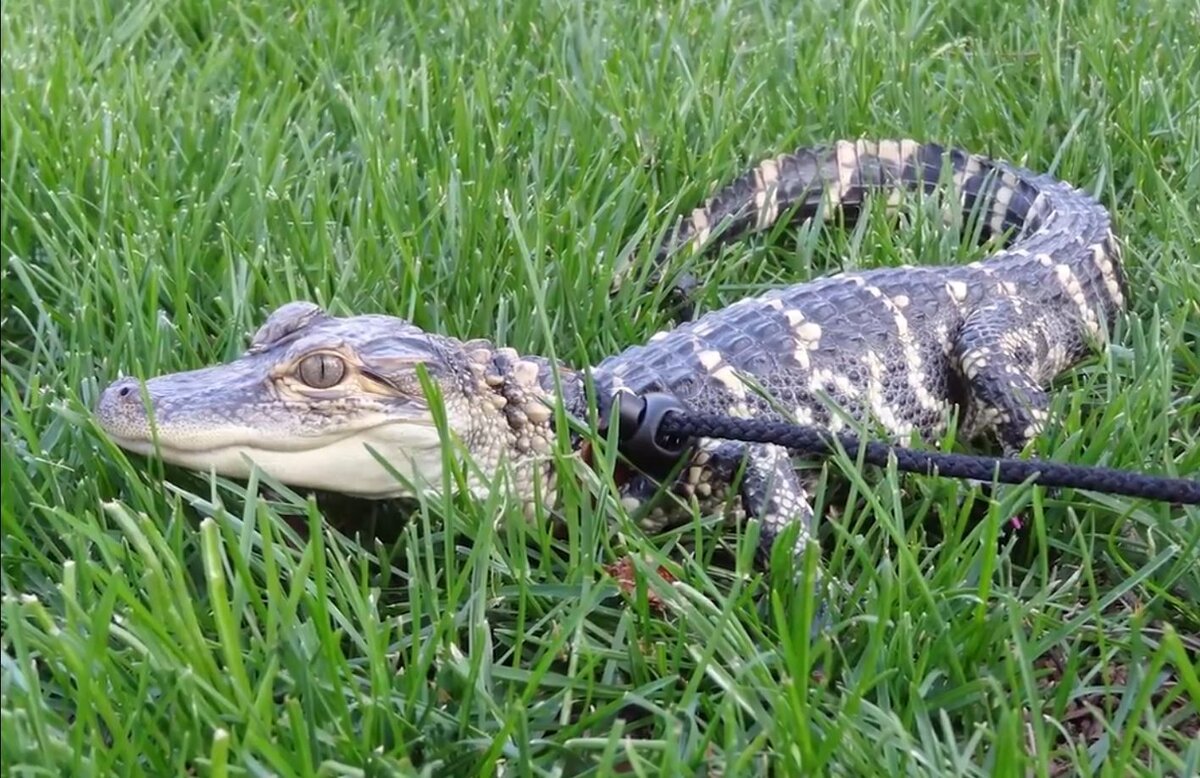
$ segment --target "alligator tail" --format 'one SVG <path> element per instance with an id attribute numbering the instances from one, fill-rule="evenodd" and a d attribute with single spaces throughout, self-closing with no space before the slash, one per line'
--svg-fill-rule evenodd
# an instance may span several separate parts
<path id="1" fill-rule="evenodd" d="M 865 211 L 869 196 L 884 196 L 894 206 L 904 192 L 945 193 L 947 202 L 957 202 L 964 221 L 983 242 L 996 237 L 1007 251 L 1061 256 L 1065 239 L 1077 242 L 1078 262 L 1092 262 L 1088 274 L 1116 289 L 1114 308 L 1123 308 L 1126 286 L 1107 211 L 1087 195 L 1052 177 L 958 149 L 910 140 L 840 141 L 829 146 L 805 148 L 767 159 L 710 196 L 704 204 L 681 219 L 655 254 L 653 280 L 660 280 L 669 260 L 681 251 L 705 252 L 777 225 L 839 216 L 849 226 Z M 685 276 L 674 280 L 672 305 L 683 318 L 690 318 L 692 278 Z"/>

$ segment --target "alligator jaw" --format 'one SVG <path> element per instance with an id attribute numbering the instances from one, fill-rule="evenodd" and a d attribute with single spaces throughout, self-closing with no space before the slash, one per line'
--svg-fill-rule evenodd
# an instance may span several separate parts
<path id="1" fill-rule="evenodd" d="M 358 413 L 349 429 L 286 430 L 264 424 L 257 428 L 211 419 L 206 427 L 180 421 L 167 412 L 161 420 L 154 417 L 156 381 L 144 384 L 152 402 L 152 416 L 130 407 L 129 396 L 141 403 L 139 383 L 122 379 L 106 389 L 96 415 L 111 440 L 126 451 L 146 456 L 156 456 L 171 465 L 237 479 L 247 479 L 254 468 L 292 487 L 337 492 L 376 500 L 412 495 L 409 483 L 427 481 L 436 486 L 442 470 L 441 438 L 435 426 L 425 418 L 391 418 L 379 413 Z M 404 480 L 399 479 L 377 458 L 383 458 Z"/>
<path id="2" fill-rule="evenodd" d="M 252 444 L 237 444 L 210 449 L 178 449 L 143 441 L 112 439 L 121 447 L 134 453 L 159 457 L 165 462 L 199 472 L 208 472 L 234 479 L 247 479 L 254 468 L 283 483 L 299 488 L 333 492 L 369 499 L 384 499 L 412 496 L 410 483 L 435 478 L 442 469 L 442 454 L 436 429 L 423 425 L 405 425 L 403 429 L 384 435 L 379 427 L 371 433 L 350 435 L 322 443 L 316 447 L 304 450 L 282 450 L 257 447 Z M 398 478 L 371 454 L 373 449 L 402 478 Z M 428 487 L 435 489 L 439 484 L 429 482 Z"/>

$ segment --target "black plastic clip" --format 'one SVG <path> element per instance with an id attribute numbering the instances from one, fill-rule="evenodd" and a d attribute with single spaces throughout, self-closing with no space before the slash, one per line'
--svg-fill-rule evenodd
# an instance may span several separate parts
<path id="1" fill-rule="evenodd" d="M 687 408 L 674 396 L 662 393 L 649 393 L 641 396 L 622 391 L 617 396 L 619 426 L 618 435 L 618 449 L 637 468 L 654 477 L 666 476 L 691 446 L 691 439 L 682 439 L 672 436 L 664 436 L 659 433 L 659 427 L 667 414 L 674 411 L 685 412 Z"/>

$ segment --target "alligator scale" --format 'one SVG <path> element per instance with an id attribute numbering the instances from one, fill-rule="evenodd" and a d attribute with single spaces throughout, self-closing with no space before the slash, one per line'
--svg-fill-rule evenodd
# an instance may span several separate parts
<path id="1" fill-rule="evenodd" d="M 936 192 L 978 221 L 981 238 L 998 237 L 1002 248 L 982 261 L 965 265 L 900 267 L 846 273 L 765 292 L 654 336 L 584 371 L 552 363 L 483 341 L 459 341 L 383 314 L 333 318 L 311 303 L 292 302 L 271 313 L 244 355 L 227 364 L 153 378 L 144 384 L 126 377 L 106 388 L 97 408 L 99 422 L 119 446 L 195 470 L 245 478 L 252 462 L 290 486 L 382 499 L 412 493 L 371 454 L 371 447 L 419 489 L 441 484 L 442 446 L 416 371 L 422 364 L 440 389 L 449 427 L 484 479 L 511 464 L 514 487 L 523 501 L 554 500 L 554 472 L 550 459 L 556 401 L 574 418 L 588 419 L 585 373 L 589 373 L 603 407 L 619 392 L 667 392 L 691 410 L 745 417 L 769 417 L 836 428 L 859 421 L 902 444 L 939 438 L 956 411 L 961 438 L 990 434 L 1009 455 L 1020 452 L 1045 424 L 1049 381 L 1105 342 L 1114 318 L 1124 306 L 1124 281 L 1108 212 L 1089 196 L 1051 177 L 961 151 L 906 141 L 844 141 L 769 159 L 713 195 L 678 225 L 657 258 L 661 262 L 685 247 L 699 249 L 770 227 L 783 219 L 802 221 L 838 212 L 852 222 L 874 194 L 895 206 L 905 190 Z M 652 531 L 702 511 L 722 511 L 760 521 L 760 551 L 768 552 L 782 529 L 797 521 L 801 546 L 812 534 L 812 514 L 804 484 L 787 451 L 771 445 L 700 439 L 671 489 L 683 500 L 664 500 L 641 512 Z M 635 510 L 661 489 L 650 476 L 635 473 L 620 484 L 622 503 Z"/>

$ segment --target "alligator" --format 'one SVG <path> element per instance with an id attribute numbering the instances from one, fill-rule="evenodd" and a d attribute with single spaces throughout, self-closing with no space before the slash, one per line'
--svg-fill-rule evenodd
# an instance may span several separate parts
<path id="1" fill-rule="evenodd" d="M 907 140 L 846 140 L 768 158 L 722 188 L 668 231 L 652 265 L 659 274 L 680 251 L 700 252 L 783 223 L 840 221 L 851 226 L 879 196 L 894 217 L 906 192 L 941 198 L 945 217 L 971 223 L 987 257 L 967 264 L 899 266 L 844 272 L 766 291 L 677 325 L 588 368 L 577 368 L 481 340 L 461 341 L 386 315 L 333 316 L 311 302 L 289 302 L 271 313 L 242 356 L 226 364 L 139 380 L 121 377 L 104 390 L 97 407 L 97 420 L 116 445 L 190 469 L 246 479 L 253 464 L 288 486 L 380 500 L 442 490 L 444 442 L 418 369 L 437 387 L 457 460 L 470 463 L 466 488 L 479 493 L 504 469 L 521 504 L 554 507 L 556 422 L 606 414 L 620 393 L 664 393 L 692 411 L 784 420 L 835 430 L 866 425 L 899 445 L 936 444 L 954 422 L 958 439 L 990 438 L 1008 456 L 1019 456 L 1047 424 L 1050 381 L 1105 345 L 1128 294 L 1109 214 L 1093 197 L 1049 175 L 956 148 Z M 812 483 L 785 448 L 700 438 L 666 480 L 633 467 L 618 480 L 620 502 L 652 533 L 704 514 L 758 522 L 757 558 L 768 561 L 779 537 L 792 537 L 791 560 L 813 539 Z M 567 437 L 580 450 L 585 440 L 576 427 Z"/>

